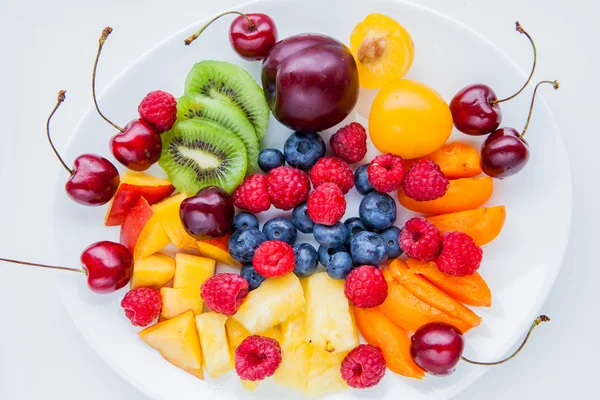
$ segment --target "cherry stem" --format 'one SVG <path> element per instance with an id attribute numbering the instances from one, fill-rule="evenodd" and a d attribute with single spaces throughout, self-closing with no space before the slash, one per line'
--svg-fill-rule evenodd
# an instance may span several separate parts
<path id="1" fill-rule="evenodd" d="M 545 315 L 540 315 L 535 319 L 531 325 L 527 334 L 520 346 L 509 356 L 499 361 L 495 362 L 481 362 L 473 361 L 461 355 L 461 359 L 466 362 L 471 364 L 483 366 L 493 366 L 502 364 L 512 359 L 523 349 L 531 335 L 535 327 L 544 322 L 549 322 L 550 318 Z"/>
<path id="2" fill-rule="evenodd" d="M 47 265 L 45 264 L 33 263 L 4 258 L 0 258 L 0 261 L 16 264 L 30 266 L 46 268 L 51 269 L 82 273 L 87 274 L 87 272 L 83 269 L 66 267 L 58 266 Z"/>
<path id="3" fill-rule="evenodd" d="M 519 95 L 527 86 L 530 82 L 534 74 L 536 68 L 537 62 L 537 50 L 534 42 L 530 35 L 524 30 L 518 21 L 516 23 L 516 28 L 517 32 L 523 34 L 527 37 L 531 44 L 533 49 L 533 63 L 529 77 L 525 83 L 517 92 L 510 96 L 506 98 L 499 100 L 495 100 L 491 102 L 490 101 L 491 105 L 498 104 L 512 99 Z"/>
<path id="4" fill-rule="evenodd" d="M 525 127 L 524 128 L 520 136 L 518 136 L 522 139 L 525 135 L 530 123 L 534 106 L 536 95 L 539 87 L 543 84 L 552 84 L 555 90 L 558 90 L 560 86 L 558 81 L 556 80 L 554 81 L 542 81 L 537 84 L 534 90 L 528 116 Z"/>
<path id="5" fill-rule="evenodd" d="M 112 32 L 112 27 L 105 27 L 99 39 L 99 43 L 92 74 L 92 94 L 95 107 L 99 115 L 107 122 L 115 128 L 121 132 L 124 132 L 124 129 L 114 123 L 110 120 L 101 112 L 97 102 L 96 93 L 96 76 L 99 59 L 102 49 L 108 37 Z"/>
<path id="6" fill-rule="evenodd" d="M 61 89 L 58 93 L 57 102 L 54 108 L 48 118 L 46 124 L 46 131 L 48 140 L 53 151 L 58 159 L 62 165 L 72 176 L 73 172 L 64 161 L 60 155 L 53 142 L 51 138 L 50 131 L 50 122 L 55 113 L 60 106 L 64 102 L 66 91 Z"/>
<path id="7" fill-rule="evenodd" d="M 211 20 L 206 24 L 197 32 L 186 39 L 184 42 L 186 46 L 189 45 L 199 37 L 206 28 L 218 19 L 224 16 L 231 14 L 236 14 L 242 16 L 247 20 L 248 24 L 248 30 L 251 31 L 255 29 L 255 25 L 247 15 L 243 13 L 236 11 L 229 11 L 218 15 Z"/>

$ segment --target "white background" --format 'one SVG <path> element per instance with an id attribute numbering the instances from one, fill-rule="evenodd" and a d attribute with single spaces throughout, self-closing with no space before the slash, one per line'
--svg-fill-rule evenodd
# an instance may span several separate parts
<path id="1" fill-rule="evenodd" d="M 572 165 L 575 197 L 572 233 L 563 269 L 542 311 L 552 317 L 552 322 L 538 329 L 526 351 L 508 365 L 497 367 L 457 398 L 462 399 L 522 399 L 597 398 L 595 379 L 597 375 L 600 290 L 600 266 L 593 251 L 598 245 L 598 178 L 597 153 L 600 148 L 598 117 L 599 76 L 598 33 L 599 3 L 591 0 L 485 0 L 422 0 L 416 1 L 457 19 L 488 37 L 526 70 L 531 52 L 511 29 L 517 18 L 537 40 L 539 55 L 538 77 L 561 80 L 561 90 L 546 96 L 562 130 Z M 59 149 L 65 144 L 80 118 L 91 104 L 89 79 L 98 36 L 104 26 L 110 25 L 119 33 L 110 40 L 110 56 L 105 56 L 99 81 L 100 91 L 124 68 L 161 40 L 197 20 L 236 4 L 241 0 L 147 0 L 138 2 L 117 0 L 90 1 L 84 0 L 0 0 L 0 218 L 0 256 L 50 262 L 47 237 L 51 210 L 49 199 L 59 167 L 44 139 L 44 124 L 59 89 L 68 89 L 68 100 L 55 122 L 54 136 Z M 48 398 L 100 400 L 141 400 L 145 398 L 101 361 L 76 330 L 59 300 L 49 272 L 2 264 L 0 269 L 2 320 L 0 324 L 0 399 L 12 400 Z"/>

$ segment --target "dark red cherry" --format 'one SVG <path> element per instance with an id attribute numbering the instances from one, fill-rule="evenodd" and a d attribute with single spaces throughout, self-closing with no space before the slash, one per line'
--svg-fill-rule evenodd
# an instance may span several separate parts
<path id="1" fill-rule="evenodd" d="M 228 195 L 223 189 L 215 186 L 210 186 L 200 190 L 197 195 L 184 200 L 180 207 L 180 217 L 184 227 L 189 234 L 199 240 L 221 236 L 226 234 L 231 231 L 234 214 L 235 214 L 232 196 Z"/>
<path id="2" fill-rule="evenodd" d="M 235 11 L 229 11 L 218 15 L 211 20 L 206 24 L 197 32 L 186 39 L 184 44 L 189 45 L 200 36 L 205 29 L 218 19 L 226 15 L 233 14 L 239 15 L 232 23 L 229 30 L 229 34 L 230 42 L 234 50 L 243 58 L 247 60 L 263 60 L 278 40 L 278 34 L 276 26 L 274 22 L 268 15 L 260 13 L 254 13 L 246 14 Z"/>
<path id="3" fill-rule="evenodd" d="M 460 90 L 450 102 L 450 108 L 455 126 L 460 131 L 466 134 L 476 136 L 489 134 L 499 127 L 502 119 L 502 115 L 500 107 L 500 103 L 513 99 L 522 92 L 532 79 L 536 67 L 537 59 L 537 53 L 535 45 L 531 37 L 522 27 L 517 21 L 516 24 L 516 30 L 527 37 L 531 44 L 533 49 L 533 64 L 529 77 L 525 83 L 517 92 L 510 96 L 503 99 L 499 100 L 493 89 L 487 85 L 481 83 L 470 85 Z"/>
<path id="4" fill-rule="evenodd" d="M 454 370 L 462 355 L 464 347 L 464 341 L 461 333 L 458 329 L 451 325 L 439 322 L 427 324 L 419 328 L 414 334 L 411 339 L 411 356 L 417 365 L 430 374 L 441 376 L 446 376 L 451 374 Z"/>
<path id="5" fill-rule="evenodd" d="M 88 285 L 91 290 L 99 294 L 111 293 L 123 287 L 129 283 L 133 270 L 133 257 L 127 248 L 121 244 L 108 241 L 102 241 L 91 245 L 81 254 L 81 264 L 86 272 Z"/>
<path id="6" fill-rule="evenodd" d="M 525 166 L 529 159 L 530 155 L 529 146 L 527 142 L 519 137 L 519 133 L 515 128 L 500 128 L 487 137 L 481 148 L 481 165 L 483 172 L 489 176 L 496 178 L 504 178 L 516 174 Z"/>
<path id="7" fill-rule="evenodd" d="M 97 206 L 105 204 L 111 200 L 116 192 L 120 182 L 119 173 L 112 163 L 105 158 L 99 156 L 94 154 L 85 154 L 80 156 L 75 160 L 71 175 L 67 182 L 65 187 L 68 195 L 72 200 L 82 205 Z"/>
<path id="8" fill-rule="evenodd" d="M 265 59 L 268 53 L 278 40 L 278 34 L 276 26 L 272 18 L 265 14 L 259 13 L 252 13 L 238 16 L 232 23 L 230 27 L 229 34 L 230 42 L 233 48 L 243 59 L 250 60 L 261 60 Z"/>
<path id="9" fill-rule="evenodd" d="M 153 164 L 159 160 L 162 149 L 162 143 L 160 135 L 156 129 L 147 121 L 141 118 L 128 123 L 123 129 L 123 131 L 115 135 L 110 142 L 110 147 L 113 154 L 116 159 L 129 169 L 136 171 L 145 171 Z"/>

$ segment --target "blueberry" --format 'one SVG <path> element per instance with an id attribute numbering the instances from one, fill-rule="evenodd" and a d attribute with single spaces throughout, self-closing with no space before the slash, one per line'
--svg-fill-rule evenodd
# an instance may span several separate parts
<path id="1" fill-rule="evenodd" d="M 370 265 L 377 266 L 388 257 L 388 248 L 383 239 L 380 235 L 372 232 L 364 231 L 355 235 L 351 243 L 351 252 L 355 265 Z"/>
<path id="2" fill-rule="evenodd" d="M 308 234 L 313 233 L 314 222 L 312 220 L 308 215 L 307 208 L 307 203 L 305 202 L 295 207 L 292 213 L 293 218 L 293 222 L 295 226 L 300 232 Z"/>
<path id="3" fill-rule="evenodd" d="M 233 220 L 233 230 L 243 230 L 251 228 L 258 228 L 259 224 L 257 217 L 252 214 L 245 212 L 241 212 L 236 215 Z"/>
<path id="4" fill-rule="evenodd" d="M 403 252 L 400 247 L 398 239 L 400 232 L 400 228 L 395 226 L 391 226 L 393 227 L 388 228 L 380 233 L 380 235 L 383 239 L 388 248 L 388 258 L 393 259 L 397 258 L 404 253 Z"/>
<path id="5" fill-rule="evenodd" d="M 236 230 L 230 238 L 228 246 L 229 252 L 234 259 L 242 263 L 248 263 L 252 261 L 255 251 L 262 243 L 266 241 L 266 236 L 257 228 L 254 227 L 243 230 Z"/>
<path id="6" fill-rule="evenodd" d="M 263 150 L 259 153 L 258 164 L 259 166 L 264 172 L 268 172 L 273 169 L 284 165 L 285 161 L 283 153 L 279 149 L 268 148 Z"/>
<path id="7" fill-rule="evenodd" d="M 294 245 L 296 241 L 297 237 L 297 231 L 293 223 L 288 219 L 280 217 L 276 217 L 266 222 L 263 226 L 262 231 L 265 235 L 268 240 L 279 240 L 284 242 L 290 245 Z"/>
<path id="8" fill-rule="evenodd" d="M 358 192 L 363 196 L 369 193 L 374 191 L 374 189 L 370 183 L 368 179 L 368 175 L 367 171 L 369 164 L 364 164 L 357 169 L 354 174 L 354 178 L 355 186 Z"/>
<path id="9" fill-rule="evenodd" d="M 361 202 L 359 208 L 359 215 L 366 227 L 372 230 L 383 230 L 389 228 L 396 220 L 397 215 L 396 210 L 396 204 L 392 197 L 386 194 L 377 192 L 371 192 L 364 197 Z"/>
<path id="10" fill-rule="evenodd" d="M 249 286 L 249 290 L 251 291 L 259 287 L 266 278 L 261 275 L 256 271 L 251 263 L 243 265 L 240 272 L 241 276 L 248 281 Z"/>
<path id="11" fill-rule="evenodd" d="M 324 266 L 326 266 L 329 262 L 331 257 L 335 254 L 339 252 L 347 252 L 346 248 L 342 246 L 335 248 L 328 248 L 324 246 L 320 246 L 318 249 L 319 262 Z"/>
<path id="12" fill-rule="evenodd" d="M 319 224 L 315 224 L 313 232 L 315 239 L 319 244 L 329 248 L 335 248 L 343 245 L 348 235 L 348 229 L 341 221 L 332 226 L 328 226 Z"/>
<path id="13" fill-rule="evenodd" d="M 367 230 L 366 226 L 364 224 L 360 218 L 356 217 L 353 217 L 346 220 L 344 224 L 347 228 L 349 233 L 344 244 L 345 244 L 346 248 L 350 246 L 352 238 L 359 232 Z"/>
<path id="14" fill-rule="evenodd" d="M 307 243 L 302 243 L 293 247 L 295 255 L 295 265 L 294 273 L 300 278 L 304 278 L 314 274 L 317 268 L 318 264 L 318 254 L 314 247 Z"/>
<path id="15" fill-rule="evenodd" d="M 285 159 L 289 165 L 304 170 L 308 170 L 321 158 L 325 156 L 326 150 L 325 143 L 319 134 L 315 133 L 294 132 L 286 141 L 284 147 L 284 153 Z"/>
<path id="16" fill-rule="evenodd" d="M 345 279 L 350 272 L 353 268 L 353 262 L 352 258 L 348 253 L 344 252 L 338 252 L 331 257 L 329 262 L 326 267 L 327 274 L 333 279 Z"/>

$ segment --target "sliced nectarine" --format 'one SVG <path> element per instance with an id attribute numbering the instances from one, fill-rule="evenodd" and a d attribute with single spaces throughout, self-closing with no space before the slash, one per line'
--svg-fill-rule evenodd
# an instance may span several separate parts
<path id="1" fill-rule="evenodd" d="M 425 201 L 420 202 L 407 197 L 402 188 L 399 189 L 398 195 L 398 199 L 401 205 L 412 211 L 425 214 L 432 214 L 436 215 L 456 212 L 473 209 L 479 207 L 489 200 L 493 191 L 493 185 L 492 178 L 488 177 L 475 177 L 473 178 L 463 178 L 454 180 L 450 180 L 450 184 L 445 195 L 435 200 Z"/>
<path id="2" fill-rule="evenodd" d="M 241 267 L 241 264 L 230 255 L 228 248 L 229 237 L 232 235 L 228 234 L 217 238 L 206 240 L 201 240 L 197 242 L 197 245 L 201 255 L 231 266 Z"/>
<path id="3" fill-rule="evenodd" d="M 135 261 L 131 284 L 132 289 L 140 287 L 148 287 L 158 289 L 162 287 L 173 278 L 175 271 L 175 260 L 171 257 L 161 254 L 155 254 L 145 258 Z"/>
<path id="4" fill-rule="evenodd" d="M 120 243 L 129 249 L 129 251 L 133 254 L 140 235 L 146 224 L 151 218 L 153 215 L 152 209 L 146 200 L 140 197 L 127 215 L 121 227 L 120 234 Z"/>
<path id="5" fill-rule="evenodd" d="M 172 288 L 164 287 L 160 289 L 160 293 L 162 300 L 162 310 L 160 315 L 165 319 L 170 319 L 190 310 L 196 315 L 201 315 L 203 308 L 203 301 L 199 292 L 190 289 Z"/>
<path id="6" fill-rule="evenodd" d="M 478 150 L 467 144 L 458 142 L 452 142 L 444 145 L 432 153 L 421 158 L 409 160 L 405 160 L 405 165 L 407 169 L 419 160 L 428 159 L 433 161 L 440 166 L 441 170 L 448 179 L 468 178 L 477 176 L 482 172 L 480 155 Z"/>
<path id="7" fill-rule="evenodd" d="M 460 277 L 447 275 L 439 270 L 434 262 L 423 262 L 410 259 L 406 261 L 409 267 L 409 273 L 418 274 L 422 276 L 438 288 L 458 301 L 464 304 L 475 306 L 487 307 L 491 306 L 491 291 L 481 276 L 477 273 L 467 276 Z"/>
<path id="8" fill-rule="evenodd" d="M 156 204 L 152 207 L 168 237 L 175 247 L 182 249 L 196 249 L 197 247 L 196 240 L 186 232 L 181 221 L 180 214 L 180 206 L 183 200 L 188 197 L 186 194 L 182 193 L 170 197 Z"/>
<path id="9" fill-rule="evenodd" d="M 168 180 L 162 179 L 140 172 L 135 172 L 131 171 L 124 174 L 121 178 L 121 183 L 114 197 L 106 217 L 105 226 L 114 226 L 121 225 L 130 210 L 141 197 L 145 198 L 149 205 L 159 202 L 171 194 L 175 189 Z"/>
<path id="10" fill-rule="evenodd" d="M 216 264 L 214 260 L 189 254 L 177 253 L 175 257 L 176 263 L 176 269 L 173 281 L 173 288 L 183 288 L 200 293 L 201 287 L 203 283 L 215 274 Z"/>
<path id="11" fill-rule="evenodd" d="M 504 206 L 496 206 L 494 207 L 482 208 L 428 217 L 427 219 L 439 229 L 442 233 L 450 231 L 458 231 L 466 233 L 474 240 L 477 245 L 481 246 L 490 242 L 498 236 L 502 229 L 506 218 L 506 210 Z"/>
<path id="12" fill-rule="evenodd" d="M 424 377 L 424 372 L 413 360 L 410 354 L 410 339 L 407 331 L 395 324 L 378 308 L 360 309 L 353 306 L 353 311 L 358 329 L 368 343 L 381 349 L 388 368 L 395 373 L 412 378 L 421 379 Z"/>

